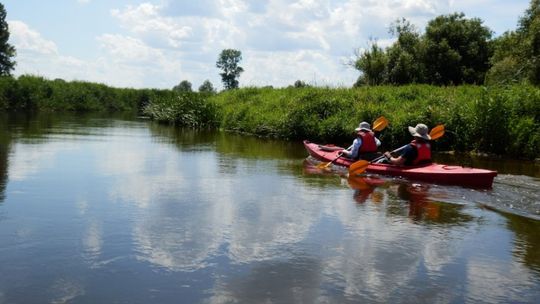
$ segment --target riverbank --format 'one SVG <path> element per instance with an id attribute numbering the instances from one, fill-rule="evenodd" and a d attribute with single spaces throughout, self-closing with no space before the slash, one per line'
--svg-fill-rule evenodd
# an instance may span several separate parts
<path id="1" fill-rule="evenodd" d="M 110 88 L 102 84 L 45 79 L 33 76 L 22 76 L 17 79 L 11 78 L 0 78 L 0 109 L 7 111 L 100 111 L 109 112 L 130 110 L 137 111 L 158 121 L 194 128 L 219 128 L 235 132 L 252 134 L 257 136 L 295 140 L 309 139 L 313 141 L 346 145 L 352 141 L 354 128 L 363 120 L 371 122 L 380 116 L 388 117 L 390 125 L 379 134 L 385 149 L 392 149 L 405 143 L 411 138 L 406 127 L 421 122 L 431 127 L 444 123 L 447 133 L 433 145 L 435 150 L 494 154 L 518 158 L 535 159 L 540 148 L 540 89 L 534 86 L 522 85 L 499 87 L 468 86 L 444 87 L 426 85 L 384 86 L 353 88 L 317 88 L 313 87 L 295 88 L 245 88 L 222 92 L 218 94 L 180 93 L 171 90 Z"/>
<path id="2" fill-rule="evenodd" d="M 444 124 L 446 128 L 445 136 L 436 142 L 435 149 L 439 151 L 450 151 L 484 153 L 534 159 L 540 148 L 540 90 L 532 86 L 519 86 L 488 88 L 477 86 L 440 87 L 425 85 L 364 87 L 355 89 L 305 88 L 286 88 L 282 89 L 262 88 L 246 88 L 222 93 L 208 99 L 219 108 L 220 118 L 219 125 L 224 129 L 250 133 L 260 136 L 267 136 L 299 140 L 303 139 L 340 144 L 350 143 L 354 135 L 352 130 L 363 120 L 371 122 L 381 115 L 385 116 L 390 122 L 389 126 L 379 135 L 386 149 L 402 145 L 410 139 L 407 126 L 422 122 L 432 127 L 438 124 Z"/>
<path id="3" fill-rule="evenodd" d="M 160 98 L 173 98 L 176 94 L 169 90 L 146 89 L 116 88 L 110 87 L 103 84 L 80 81 L 65 81 L 61 79 L 50 80 L 36 76 L 24 75 L 17 78 L 7 77 L 0 77 L 0 111 L 23 112 L 44 111 L 93 112 L 141 111 L 153 100 Z"/>

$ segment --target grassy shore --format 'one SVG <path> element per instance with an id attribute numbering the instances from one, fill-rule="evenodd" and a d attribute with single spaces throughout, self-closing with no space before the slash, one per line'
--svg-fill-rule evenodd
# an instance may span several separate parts
<path id="1" fill-rule="evenodd" d="M 112 88 L 102 84 L 78 81 L 67 82 L 61 79 L 49 80 L 35 76 L 21 76 L 18 78 L 0 77 L 0 110 L 9 111 L 73 111 L 80 112 L 99 111 L 108 112 L 142 110 L 153 100 L 157 98 L 173 98 L 176 94 L 168 90 L 144 89 L 146 90 Z"/>
<path id="2" fill-rule="evenodd" d="M 446 134 L 436 142 L 435 149 L 441 151 L 478 152 L 534 159 L 540 150 L 540 89 L 534 86 L 520 85 L 504 87 L 462 86 L 452 87 L 441 87 L 425 85 L 391 86 L 382 86 L 355 88 L 245 88 L 221 92 L 217 94 L 179 93 L 168 90 L 144 90 L 111 88 L 101 84 L 82 82 L 66 82 L 62 80 L 49 80 L 32 76 L 22 76 L 17 79 L 0 77 L 0 109 L 7 111 L 138 111 L 156 120 L 194 128 L 216 128 L 268 137 L 296 140 L 307 139 L 324 143 L 349 144 L 354 136 L 354 129 L 361 120 L 372 122 L 380 116 L 388 117 L 390 125 L 379 134 L 385 149 L 391 149 L 402 145 L 411 139 L 406 127 L 421 122 L 433 127 L 438 124 L 445 124 Z"/>
<path id="3" fill-rule="evenodd" d="M 313 141 L 330 142 L 340 144 L 352 142 L 354 128 L 363 120 L 370 122 L 383 115 L 389 119 L 390 125 L 379 135 L 386 148 L 398 147 L 410 140 L 407 126 L 422 122 L 432 127 L 438 124 L 444 124 L 446 128 L 446 135 L 437 141 L 435 146 L 437 150 L 451 150 L 467 152 L 477 152 L 528 158 L 535 158 L 540 150 L 540 89 L 530 86 L 520 86 L 489 88 L 476 86 L 440 87 L 424 85 L 366 87 L 354 89 L 304 88 L 273 89 L 269 88 L 248 88 L 221 93 L 208 100 L 219 108 L 220 126 L 225 129 L 294 140 L 309 139 Z"/>

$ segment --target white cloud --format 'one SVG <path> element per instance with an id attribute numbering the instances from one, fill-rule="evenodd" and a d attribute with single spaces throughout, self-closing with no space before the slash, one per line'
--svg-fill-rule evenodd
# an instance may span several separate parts
<path id="1" fill-rule="evenodd" d="M 256 8 L 254 12 L 250 10 L 254 7 L 239 1 L 206 1 L 213 13 L 206 17 L 193 17 L 178 13 L 175 6 L 159 6 L 147 3 L 136 6 L 128 6 L 122 10 L 114 10 L 112 13 L 131 34 L 147 44 L 157 48 L 173 48 L 186 67 L 198 62 L 197 68 L 211 74 L 198 77 L 198 83 L 219 73 L 214 66 L 218 53 L 225 48 L 235 48 L 242 51 L 244 60 L 241 64 L 247 72 L 239 78 L 242 85 L 263 85 L 286 86 L 298 79 L 308 80 L 313 83 L 335 85 L 351 85 L 357 77 L 357 72 L 346 68 L 343 64 L 345 56 L 352 52 L 357 42 L 362 43 L 367 41 L 369 37 L 362 38 L 360 24 L 353 22 L 348 23 L 339 21 L 343 19 L 342 10 L 332 11 L 328 5 L 307 1 L 290 4 L 286 1 L 269 1 L 266 6 Z M 339 79 L 335 79 L 335 75 L 345 75 Z M 351 15 L 349 19 L 356 20 L 356 16 Z M 301 61 L 294 60 L 302 57 Z"/>
<path id="2" fill-rule="evenodd" d="M 91 0 L 77 0 L 77 2 L 81 4 L 85 4 L 90 3 Z"/>
<path id="3" fill-rule="evenodd" d="M 225 47 L 242 50 L 243 60 L 240 64 L 246 72 L 240 77 L 240 85 L 263 85 L 286 86 L 298 79 L 330 85 L 352 85 L 358 74 L 356 70 L 344 68 L 343 62 L 354 53 L 355 49 L 366 47 L 370 38 L 376 38 L 381 46 L 390 45 L 394 41 L 388 32 L 390 24 L 403 16 L 423 31 L 427 22 L 436 16 L 464 10 L 467 17 L 475 17 L 475 13 L 492 14 L 498 18 L 508 11 L 517 24 L 517 14 L 522 13 L 524 7 L 498 0 L 482 0 L 481 5 L 462 0 L 406 0 L 402 1 L 344 0 L 326 0 L 322 1 L 304 0 L 292 2 L 285 0 L 256 1 L 252 0 L 209 0 L 190 2 L 148 0 L 147 2 L 110 9 L 110 18 L 117 23 L 122 31 L 112 29 L 99 34 L 93 39 L 100 47 L 94 59 L 83 60 L 75 55 L 66 56 L 54 41 L 48 40 L 21 21 L 11 21 L 12 39 L 18 51 L 16 73 L 38 72 L 49 78 L 79 79 L 104 82 L 116 86 L 147 87 L 171 87 L 186 78 L 196 87 L 208 78 L 216 87 L 220 86 L 219 70 L 215 66 L 218 55 Z M 497 24 L 497 19 L 493 19 L 485 25 Z"/>
<path id="4" fill-rule="evenodd" d="M 101 48 L 112 57 L 114 61 L 119 62 L 136 64 L 142 62 L 147 62 L 161 58 L 163 53 L 160 50 L 151 48 L 138 39 L 131 37 L 119 35 L 106 34 L 96 38 L 100 44 Z"/>
<path id="5" fill-rule="evenodd" d="M 40 35 L 40 33 L 30 28 L 28 25 L 21 21 L 9 21 L 10 37 L 10 42 L 16 47 L 17 51 L 21 52 L 30 52 L 47 55 L 56 55 L 58 52 L 57 46 L 54 42 L 47 40 Z"/>
<path id="6" fill-rule="evenodd" d="M 173 54 L 166 54 L 166 50 L 154 48 L 136 38 L 117 34 L 105 34 L 95 38 L 100 47 L 100 52 L 95 60 L 87 61 L 71 56 L 62 55 L 54 42 L 45 38 L 36 30 L 31 28 L 26 24 L 20 21 L 10 21 L 11 38 L 10 42 L 14 45 L 17 51 L 17 55 L 15 59 L 17 63 L 16 70 L 16 75 L 27 74 L 44 76 L 51 79 L 60 78 L 67 80 L 83 80 L 109 84 L 120 87 L 172 87 L 174 82 L 179 82 L 178 77 L 182 66 Z"/>

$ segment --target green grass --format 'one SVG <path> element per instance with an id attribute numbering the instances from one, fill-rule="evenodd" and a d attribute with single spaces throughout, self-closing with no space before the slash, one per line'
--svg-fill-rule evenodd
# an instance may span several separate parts
<path id="1" fill-rule="evenodd" d="M 148 104 L 150 99 L 169 94 L 169 90 L 145 90 L 112 88 L 102 84 L 77 81 L 67 82 L 63 80 L 48 80 L 41 77 L 24 75 L 17 79 L 9 77 L 0 77 L 0 110 L 9 111 L 74 111 L 78 112 L 99 111 L 113 112 L 120 111 L 142 110 Z"/>

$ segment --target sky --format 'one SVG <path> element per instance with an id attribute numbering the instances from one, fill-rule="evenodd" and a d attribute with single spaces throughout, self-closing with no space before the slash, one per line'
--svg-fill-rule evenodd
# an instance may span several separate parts
<path id="1" fill-rule="evenodd" d="M 396 19 L 407 18 L 422 34 L 428 21 L 440 15 L 463 12 L 467 18 L 480 18 L 496 37 L 507 31 L 516 29 L 518 21 L 529 5 L 529 0 L 310 0 L 289 1 L 285 0 L 90 0 L 4 0 L 10 34 L 9 42 L 17 49 L 15 76 L 29 74 L 52 79 L 76 80 L 102 83 L 115 87 L 169 89 L 187 79 L 195 91 L 207 79 L 218 89 L 223 89 L 216 62 L 221 51 L 230 48 L 240 50 L 242 54 L 240 65 L 245 70 L 239 78 L 240 86 L 264 86 L 285 87 L 299 80 L 315 86 L 350 87 L 361 73 L 348 65 L 356 52 L 365 49 L 373 39 L 381 46 L 389 46 L 395 39 L 388 32 L 390 26 Z"/>

